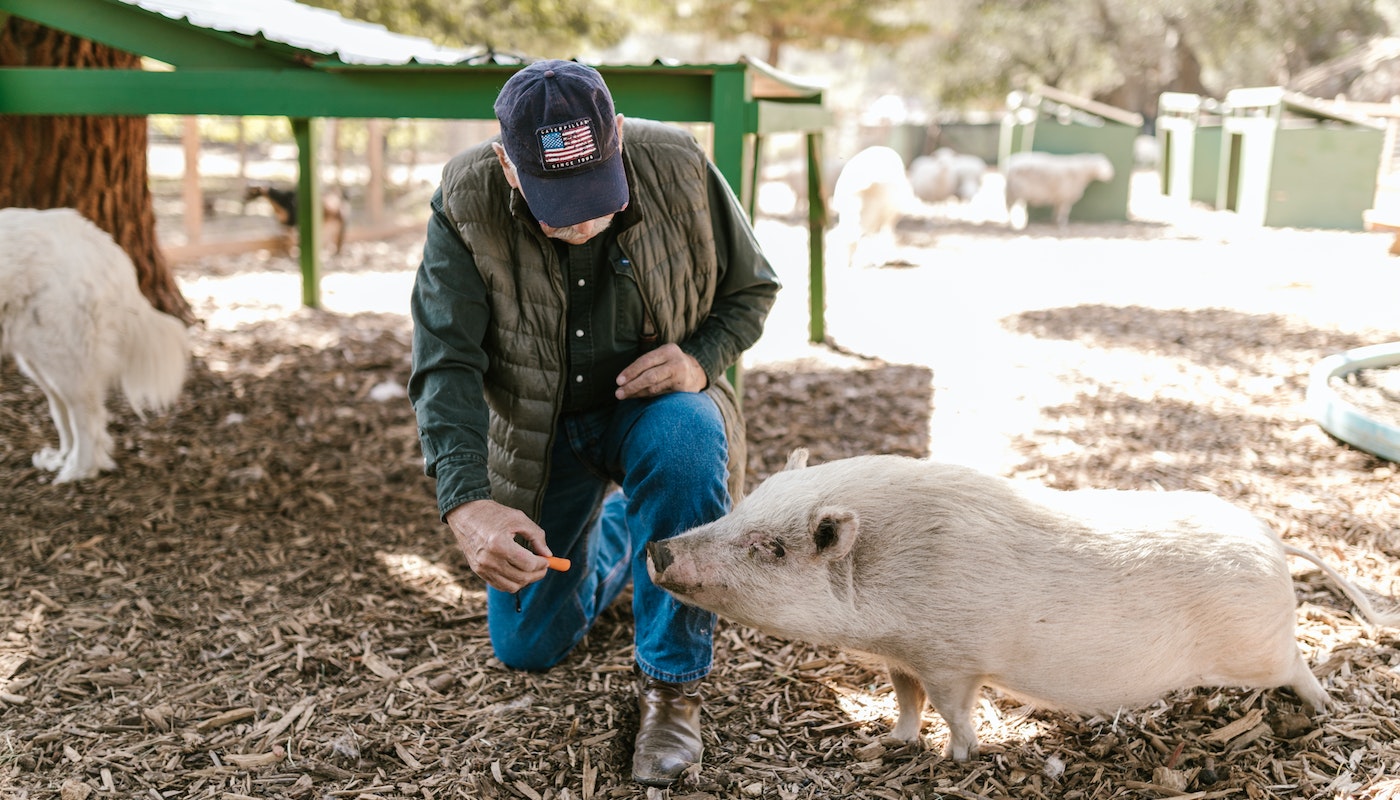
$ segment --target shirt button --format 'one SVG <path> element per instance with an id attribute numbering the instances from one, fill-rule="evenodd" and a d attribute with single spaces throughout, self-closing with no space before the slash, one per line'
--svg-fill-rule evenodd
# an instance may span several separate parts
<path id="1" fill-rule="evenodd" d="M 581 329 L 575 332 L 576 337 L 580 337 L 580 338 L 584 336 L 584 331 Z"/>
<path id="2" fill-rule="evenodd" d="M 578 286 L 582 287 L 585 286 L 585 279 L 579 279 L 578 282 Z"/>
<path id="3" fill-rule="evenodd" d="M 581 374 L 576 376 L 576 383 L 581 383 L 584 381 L 584 377 Z"/>

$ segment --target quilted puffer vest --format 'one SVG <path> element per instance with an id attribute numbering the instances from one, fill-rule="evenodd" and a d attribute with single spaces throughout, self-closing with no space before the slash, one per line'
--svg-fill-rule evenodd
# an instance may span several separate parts
<path id="1" fill-rule="evenodd" d="M 483 379 L 490 416 L 488 461 L 494 499 L 538 519 L 548 473 L 548 455 L 564 394 L 564 372 L 567 366 L 565 290 L 554 244 L 542 234 L 519 194 L 511 191 L 489 141 L 463 152 L 445 166 L 442 184 L 445 210 L 470 248 L 485 284 L 493 319 L 483 346 L 491 362 Z M 697 329 L 709 313 L 718 275 L 706 184 L 706 156 L 688 133 L 670 126 L 629 118 L 624 125 L 624 156 L 631 193 L 629 211 L 640 210 L 640 220 L 619 234 L 619 245 L 633 263 L 638 284 L 661 343 L 681 342 Z M 729 450 L 729 489 L 735 502 L 742 496 L 746 458 L 745 433 L 734 388 L 722 377 L 705 390 L 716 402 L 725 421 Z M 510 208 L 500 199 L 511 196 Z"/>

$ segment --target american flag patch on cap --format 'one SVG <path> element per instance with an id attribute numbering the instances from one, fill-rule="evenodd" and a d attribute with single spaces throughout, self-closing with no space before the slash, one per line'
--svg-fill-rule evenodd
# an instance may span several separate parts
<path id="1" fill-rule="evenodd" d="M 585 118 L 574 121 L 542 128 L 537 131 L 540 141 L 543 165 L 546 169 L 557 170 L 571 167 L 597 160 L 599 155 L 590 119 Z"/>

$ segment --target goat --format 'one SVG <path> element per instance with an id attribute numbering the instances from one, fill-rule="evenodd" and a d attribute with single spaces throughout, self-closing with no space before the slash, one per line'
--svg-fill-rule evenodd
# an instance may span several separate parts
<path id="1" fill-rule="evenodd" d="M 282 189 L 269 184 L 255 182 L 248 185 L 244 195 L 244 204 L 259 198 L 265 198 L 270 202 L 275 218 L 283 226 L 286 248 L 290 253 L 291 245 L 296 242 L 297 230 L 297 197 L 295 189 Z M 322 194 L 323 232 L 334 241 L 334 252 L 340 255 L 345 240 L 346 222 L 344 210 L 344 199 L 338 191 L 327 191 Z"/>

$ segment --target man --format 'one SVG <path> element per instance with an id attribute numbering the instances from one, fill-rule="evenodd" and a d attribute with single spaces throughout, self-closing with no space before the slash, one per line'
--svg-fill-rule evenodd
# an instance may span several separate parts
<path id="1" fill-rule="evenodd" d="M 495 103 L 501 136 L 457 155 L 444 169 L 412 298 L 415 327 L 410 387 L 428 474 L 435 477 L 440 511 L 474 572 L 488 584 L 488 625 L 496 657 L 513 669 L 546 670 L 565 658 L 607 606 L 631 582 L 640 719 L 633 760 L 634 780 L 664 787 L 701 757 L 699 681 L 711 671 L 714 615 L 679 603 L 649 581 L 643 547 L 723 515 L 742 489 L 745 448 L 737 400 L 724 372 L 759 336 L 779 285 L 728 185 L 690 135 L 674 127 L 638 120 L 623 122 L 599 73 L 580 63 L 552 60 L 533 63 L 507 80 Z M 548 555 L 570 559 L 568 571 L 549 570 Z"/>

